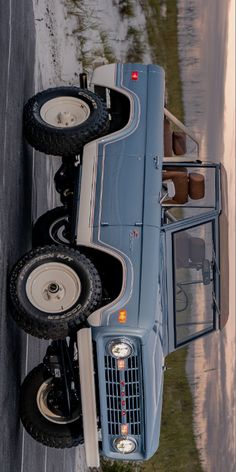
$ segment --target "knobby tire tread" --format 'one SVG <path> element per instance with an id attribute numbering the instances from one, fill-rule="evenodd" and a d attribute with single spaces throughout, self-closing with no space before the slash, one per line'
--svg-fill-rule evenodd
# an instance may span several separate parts
<path id="1" fill-rule="evenodd" d="M 81 153 L 84 145 L 90 141 L 95 139 L 105 134 L 109 128 L 109 118 L 105 103 L 98 96 L 87 90 L 86 91 L 87 96 L 91 98 L 91 105 L 93 100 L 95 100 L 97 105 L 95 116 L 89 117 L 89 122 L 86 126 L 86 122 L 74 128 L 63 129 L 50 126 L 38 119 L 39 109 L 38 102 L 44 93 L 54 93 L 56 89 L 49 89 L 48 91 L 40 92 L 29 100 L 25 105 L 23 118 L 24 124 L 24 133 L 29 144 L 37 150 L 46 154 L 56 155 L 66 157 L 71 157 Z M 68 89 L 74 90 L 74 93 L 79 93 L 79 89 L 76 87 L 68 87 Z M 60 87 L 58 91 L 66 88 Z"/>
<path id="2" fill-rule="evenodd" d="M 56 426 L 58 426 L 58 431 L 53 435 L 47 427 L 48 421 L 42 417 L 43 423 L 38 421 L 38 415 L 34 413 L 34 408 L 36 408 L 36 399 L 37 391 L 40 385 L 40 380 L 43 384 L 44 377 L 47 372 L 45 367 L 43 364 L 39 364 L 25 378 L 21 387 L 20 404 L 20 415 L 22 423 L 29 434 L 37 441 L 49 447 L 58 448 L 72 448 L 82 443 L 82 436 L 77 434 L 79 429 L 76 425 L 76 421 L 72 428 L 68 428 L 67 434 L 65 434 L 65 428 L 57 424 L 54 428 L 57 430 Z M 34 399 L 32 393 L 36 394 Z M 48 378 L 51 376 L 48 372 Z"/>
<path id="3" fill-rule="evenodd" d="M 47 246 L 34 249 L 29 252 L 19 260 L 13 268 L 10 276 L 9 285 L 9 294 L 12 308 L 11 315 L 18 325 L 20 327 L 27 333 L 39 338 L 50 339 L 62 339 L 74 332 L 86 324 L 87 317 L 100 306 L 102 290 L 100 278 L 97 271 L 94 266 L 86 256 L 71 248 L 68 249 L 66 246 L 57 246 Z M 55 322 L 51 319 L 44 322 L 41 321 L 32 317 L 30 318 L 28 313 L 22 305 L 19 300 L 17 292 L 17 285 L 19 274 L 26 263 L 33 257 L 43 254 L 46 250 L 58 252 L 65 252 L 70 256 L 74 255 L 77 258 L 87 267 L 90 281 L 90 287 L 93 287 L 93 297 L 90 290 L 90 300 L 84 311 L 83 308 L 77 317 L 76 315 L 71 319 L 66 319 Z"/>

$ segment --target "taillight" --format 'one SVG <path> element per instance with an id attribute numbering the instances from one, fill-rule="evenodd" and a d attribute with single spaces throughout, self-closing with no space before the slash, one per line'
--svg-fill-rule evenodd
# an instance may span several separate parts
<path id="1" fill-rule="evenodd" d="M 139 75 L 137 71 L 132 71 L 131 75 L 131 79 L 135 81 L 139 80 L 138 79 L 138 75 Z"/>

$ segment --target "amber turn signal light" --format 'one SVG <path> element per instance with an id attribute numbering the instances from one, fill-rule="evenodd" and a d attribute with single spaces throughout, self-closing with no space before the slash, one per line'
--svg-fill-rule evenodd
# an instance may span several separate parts
<path id="1" fill-rule="evenodd" d="M 127 319 L 127 314 L 126 310 L 120 310 L 118 320 L 119 318 L 119 323 L 123 324 L 126 323 Z"/>

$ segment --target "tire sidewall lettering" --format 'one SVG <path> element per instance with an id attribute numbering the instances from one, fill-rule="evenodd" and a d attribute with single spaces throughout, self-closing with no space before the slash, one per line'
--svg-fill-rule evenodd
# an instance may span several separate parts
<path id="1" fill-rule="evenodd" d="M 82 305 L 80 304 L 78 304 L 75 308 L 66 313 L 61 314 L 49 315 L 47 316 L 47 320 L 60 320 L 68 318 L 73 316 L 74 315 L 79 314 L 80 310 L 81 312 Z"/>
<path id="2" fill-rule="evenodd" d="M 90 91 L 86 91 L 77 87 L 61 87 L 46 90 L 37 94 L 28 101 L 24 108 L 24 131 L 27 141 L 36 149 L 46 154 L 54 155 L 72 158 L 76 155 L 81 153 L 85 144 L 106 134 L 110 124 L 108 111 L 105 104 L 99 96 Z M 69 96 L 80 99 L 86 103 L 90 110 L 90 114 L 85 121 L 78 125 L 73 127 L 65 127 L 59 128 L 46 123 L 41 117 L 40 110 L 43 105 L 54 98 L 60 98 L 58 97 Z"/>
<path id="3" fill-rule="evenodd" d="M 9 286 L 9 294 L 13 310 L 11 313 L 17 324 L 27 332 L 35 336 L 47 339 L 62 339 L 81 326 L 89 314 L 93 312 L 99 306 L 102 294 L 101 281 L 96 269 L 90 260 L 85 256 L 74 249 L 66 247 L 46 246 L 44 248 L 36 249 L 23 256 L 13 269 L 10 275 Z M 73 269 L 79 277 L 81 282 L 81 292 L 74 304 L 69 308 L 63 312 L 49 313 L 41 311 L 31 303 L 26 292 L 26 286 L 28 278 L 34 269 L 50 262 L 59 262 Z"/>

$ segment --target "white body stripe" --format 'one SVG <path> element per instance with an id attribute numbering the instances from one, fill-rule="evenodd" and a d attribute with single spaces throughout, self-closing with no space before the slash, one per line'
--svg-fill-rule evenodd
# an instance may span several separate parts
<path id="1" fill-rule="evenodd" d="M 99 326 L 101 323 L 101 316 L 103 311 L 117 304 L 124 294 L 126 286 L 127 272 L 126 259 L 129 259 L 132 274 L 131 288 L 126 304 L 132 295 L 133 281 L 133 266 L 127 255 L 124 254 L 119 250 L 101 241 L 101 219 L 103 190 L 104 172 L 106 149 L 107 144 L 118 141 L 132 133 L 138 127 L 140 120 L 140 105 L 139 107 L 138 118 L 135 128 L 129 130 L 130 125 L 133 120 L 134 108 L 134 98 L 132 93 L 122 85 L 122 92 L 130 99 L 130 115 L 128 123 L 123 129 L 93 141 L 84 146 L 80 195 L 79 214 L 77 229 L 77 245 L 83 245 L 99 249 L 115 257 L 121 262 L 123 270 L 122 284 L 122 288 L 118 297 L 104 308 L 100 308 L 89 316 L 88 322 L 92 326 Z M 98 158 L 98 149 L 99 143 L 104 143 L 103 149 L 101 187 L 98 228 L 98 241 L 102 244 L 100 245 L 93 242 L 93 229 L 96 189 Z M 116 64 L 99 67 L 95 71 L 92 78 L 92 84 L 100 85 L 121 91 L 121 89 L 115 85 L 116 77 Z M 138 103 L 140 99 L 136 96 Z"/>

